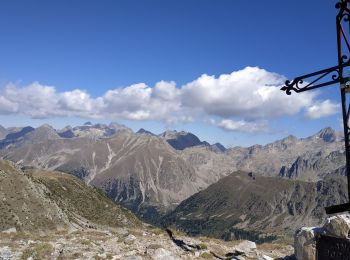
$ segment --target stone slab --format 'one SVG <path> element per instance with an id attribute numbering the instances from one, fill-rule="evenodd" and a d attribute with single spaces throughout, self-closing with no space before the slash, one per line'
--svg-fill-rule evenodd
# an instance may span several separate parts
<path id="1" fill-rule="evenodd" d="M 349 260 L 350 258 L 350 239 L 340 238 L 324 235 L 320 235 L 316 240 L 316 259 L 319 260 Z"/>

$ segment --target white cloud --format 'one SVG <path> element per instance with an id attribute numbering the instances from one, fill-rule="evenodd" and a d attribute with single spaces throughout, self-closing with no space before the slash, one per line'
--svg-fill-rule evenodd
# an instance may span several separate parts
<path id="1" fill-rule="evenodd" d="M 32 84 L 23 88 L 19 88 L 12 84 L 7 85 L 2 92 L 1 99 L 5 99 L 12 103 L 16 105 L 18 113 L 23 114 L 29 116 L 33 118 L 37 118 L 46 117 L 48 113 L 54 115 L 58 112 L 56 109 L 57 100 L 55 88 L 51 86 L 43 86 L 36 82 Z"/>
<path id="2" fill-rule="evenodd" d="M 327 99 L 327 100 L 317 102 L 313 105 L 307 108 L 306 115 L 304 115 L 308 118 L 313 119 L 318 119 L 322 117 L 325 117 L 333 115 L 339 112 L 340 112 L 340 104 L 331 102 L 331 101 Z"/>
<path id="3" fill-rule="evenodd" d="M 110 114 L 117 118 L 123 118 L 135 120 L 165 120 L 173 114 L 180 110 L 179 89 L 177 89 L 174 82 L 168 82 L 160 81 L 152 88 L 143 83 L 137 84 L 122 88 L 107 91 L 105 95 L 102 98 L 105 107 L 101 111 L 102 114 Z"/>
<path id="4" fill-rule="evenodd" d="M 0 112 L 1 114 L 5 114 L 14 113 L 18 111 L 18 104 L 11 101 L 2 96 L 0 96 Z"/>
<path id="5" fill-rule="evenodd" d="M 42 85 L 36 82 L 30 85 L 23 87 L 18 87 L 12 84 L 7 85 L 0 94 L 0 113 L 18 112 L 20 114 L 35 118 L 42 118 L 56 116 L 73 116 L 89 118 L 122 118 L 134 120 L 163 120 L 168 119 L 171 114 L 175 114 L 180 108 L 179 91 L 174 82 L 162 82 L 157 83 L 153 88 L 142 83 L 116 89 L 108 90 L 102 97 L 93 98 L 84 90 L 77 89 L 60 93 L 56 91 L 55 87 Z"/>
<path id="6" fill-rule="evenodd" d="M 242 120 L 236 121 L 228 119 L 224 119 L 216 125 L 223 129 L 227 131 L 241 132 L 248 133 L 266 132 L 268 128 L 266 122 L 250 122 Z"/>
<path id="7" fill-rule="evenodd" d="M 184 86 L 182 90 L 182 96 L 183 104 L 194 109 L 198 109 L 205 113 L 226 118 L 239 116 L 249 119 L 263 119 L 272 118 L 284 115 L 292 115 L 311 105 L 316 94 L 315 92 L 304 93 L 288 96 L 281 91 L 280 87 L 286 79 L 282 76 L 256 67 L 246 67 L 245 69 L 228 74 L 224 74 L 216 78 L 213 76 L 203 75 L 194 81 Z"/>
<path id="8" fill-rule="evenodd" d="M 229 131 L 257 132 L 265 129 L 261 123 L 281 116 L 292 115 L 305 111 L 307 117 L 312 119 L 331 115 L 338 111 L 338 105 L 328 100 L 317 100 L 317 92 L 307 92 L 288 96 L 279 90 L 286 78 L 278 74 L 269 72 L 257 67 L 247 67 L 241 70 L 215 77 L 204 74 L 195 80 L 177 88 L 175 82 L 161 81 L 152 86 L 141 83 L 109 90 L 101 96 L 93 97 L 85 90 L 78 89 L 59 93 L 54 86 L 46 86 L 35 82 L 27 86 L 21 87 L 13 84 L 9 84 L 0 90 L 0 114 L 16 113 L 34 118 L 61 117 L 72 117 L 118 119 L 143 120 L 159 120 L 169 124 L 193 121 L 197 119 L 208 120 L 213 116 L 221 122 L 217 126 Z"/>

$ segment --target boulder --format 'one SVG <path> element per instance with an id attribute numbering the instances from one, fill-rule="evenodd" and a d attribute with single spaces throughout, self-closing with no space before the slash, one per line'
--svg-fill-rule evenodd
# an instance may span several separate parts
<path id="1" fill-rule="evenodd" d="M 348 214 L 341 214 L 339 215 L 333 216 L 327 219 L 326 223 L 324 224 L 323 229 L 327 235 L 333 236 L 341 238 L 349 238 L 350 226 L 350 215 Z"/>
<path id="2" fill-rule="evenodd" d="M 236 249 L 236 251 L 241 252 L 246 256 L 251 257 L 257 257 L 257 248 L 256 243 L 248 240 L 245 240 L 241 242 L 235 247 Z"/>
<path id="3" fill-rule="evenodd" d="M 125 228 L 118 228 L 115 230 L 117 234 L 124 237 L 128 235 L 129 233 L 129 231 Z"/>
<path id="4" fill-rule="evenodd" d="M 173 255 L 172 252 L 169 251 L 163 248 L 159 248 L 155 250 L 153 255 L 150 257 L 155 260 L 174 260 L 179 259 Z"/>
<path id="5" fill-rule="evenodd" d="M 134 235 L 130 234 L 125 238 L 124 243 L 127 244 L 133 244 L 135 242 L 136 238 Z"/>
<path id="6" fill-rule="evenodd" d="M 11 234 L 12 233 L 16 233 L 17 231 L 15 227 L 11 227 L 13 228 L 10 228 L 6 230 L 2 231 L 2 233 Z"/>
<path id="7" fill-rule="evenodd" d="M 294 243 L 295 257 L 299 260 L 315 260 L 316 258 L 316 236 L 322 233 L 322 228 L 314 227 L 304 227 L 296 231 L 294 238 Z"/>

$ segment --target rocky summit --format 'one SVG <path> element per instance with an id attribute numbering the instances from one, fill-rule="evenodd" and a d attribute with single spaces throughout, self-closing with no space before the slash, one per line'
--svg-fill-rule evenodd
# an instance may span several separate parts
<path id="1" fill-rule="evenodd" d="M 205 146 L 209 146 L 209 143 L 200 141 L 198 137 L 191 133 L 183 131 L 179 132 L 175 131 L 166 131 L 158 136 L 163 137 L 174 149 L 179 150 L 183 150 L 190 147 L 203 145 Z"/>

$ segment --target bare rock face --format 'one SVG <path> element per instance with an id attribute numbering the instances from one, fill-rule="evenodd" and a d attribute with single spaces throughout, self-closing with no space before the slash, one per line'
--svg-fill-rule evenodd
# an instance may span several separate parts
<path id="1" fill-rule="evenodd" d="M 339 215 L 328 218 L 323 228 L 326 234 L 337 237 L 342 238 L 349 238 L 350 226 L 350 215 L 348 214 L 341 214 L 343 215 Z"/>

